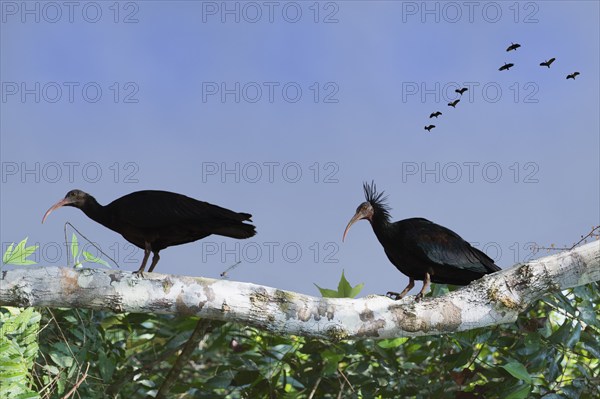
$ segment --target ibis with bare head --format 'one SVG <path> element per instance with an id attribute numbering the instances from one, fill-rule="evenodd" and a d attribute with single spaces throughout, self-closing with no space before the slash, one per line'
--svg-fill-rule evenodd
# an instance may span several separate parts
<path id="1" fill-rule="evenodd" d="M 159 251 L 171 246 L 192 242 L 214 234 L 239 239 L 250 238 L 256 234 L 255 226 L 244 222 L 251 221 L 251 215 L 247 213 L 239 213 L 205 202 L 172 192 L 151 190 L 134 192 L 117 199 L 105 206 L 99 204 L 94 197 L 80 190 L 71 190 L 59 201 L 47 210 L 43 217 L 42 224 L 54 210 L 64 206 L 79 208 L 91 219 L 120 234 L 128 241 L 144 251 L 143 261 L 137 273 L 143 275 L 150 253 L 153 252 L 153 258 L 148 272 L 152 272 L 159 260 Z"/>

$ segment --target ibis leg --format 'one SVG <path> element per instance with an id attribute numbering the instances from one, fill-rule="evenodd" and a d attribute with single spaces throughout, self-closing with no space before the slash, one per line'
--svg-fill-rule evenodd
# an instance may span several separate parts
<path id="1" fill-rule="evenodd" d="M 153 272 L 154 269 L 160 258 L 158 251 L 154 251 L 153 253 L 153 257 L 152 262 L 148 271 L 149 272 Z"/>
<path id="2" fill-rule="evenodd" d="M 423 284 L 423 286 L 419 293 L 416 295 L 415 299 L 417 302 L 421 300 L 419 299 L 422 299 L 425 293 L 428 289 L 429 288 L 431 279 L 430 280 L 430 275 L 429 273 L 425 273 L 425 278 Z"/>
<path id="3" fill-rule="evenodd" d="M 145 269 L 151 250 L 149 242 L 148 244 L 147 242 L 145 248 L 144 253 L 144 257 L 141 265 L 137 272 L 134 273 L 138 275 L 142 277 L 143 277 L 143 273 Z"/>
<path id="4" fill-rule="evenodd" d="M 409 284 L 405 287 L 401 293 L 393 292 L 390 291 L 386 293 L 386 296 L 392 298 L 390 299 L 398 300 L 404 297 L 414 286 L 414 280 L 413 278 L 409 278 Z"/>

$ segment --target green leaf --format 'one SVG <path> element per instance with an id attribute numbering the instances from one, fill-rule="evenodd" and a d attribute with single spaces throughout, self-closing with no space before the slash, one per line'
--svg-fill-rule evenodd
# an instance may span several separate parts
<path id="1" fill-rule="evenodd" d="M 466 347 L 461 350 L 455 353 L 448 355 L 444 357 L 444 361 L 451 365 L 454 368 L 458 368 L 463 366 L 467 364 L 473 355 L 473 348 L 469 347 Z"/>
<path id="2" fill-rule="evenodd" d="M 14 243 L 11 243 L 3 255 L 3 264 L 7 264 L 11 253 L 12 253 L 13 249 Z"/>
<path id="3" fill-rule="evenodd" d="M 323 298 L 336 298 L 339 296 L 338 295 L 337 291 L 329 289 L 319 287 L 317 284 L 314 284 L 319 290 Z"/>
<path id="4" fill-rule="evenodd" d="M 110 268 L 109 264 L 107 262 L 100 258 L 96 257 L 89 252 L 87 251 L 83 251 L 82 253 L 85 261 L 90 262 L 101 264 L 109 268 Z"/>
<path id="5" fill-rule="evenodd" d="M 40 398 L 39 394 L 36 393 L 32 391 L 28 390 L 27 392 L 21 393 L 17 395 L 16 395 L 14 399 L 35 399 Z"/>
<path id="6" fill-rule="evenodd" d="M 54 362 L 54 363 L 60 367 L 65 368 L 71 367 L 73 363 L 73 359 L 71 356 L 67 355 L 62 355 L 58 353 L 50 353 L 50 356 Z"/>
<path id="7" fill-rule="evenodd" d="M 524 385 L 520 386 L 515 390 L 506 394 L 506 396 L 504 396 L 504 399 L 524 399 L 528 397 L 531 390 L 531 384 L 522 384 Z"/>
<path id="8" fill-rule="evenodd" d="M 28 237 L 19 242 L 15 248 L 14 243 L 11 243 L 3 255 L 3 264 L 19 265 L 19 266 L 35 264 L 36 263 L 34 260 L 26 259 L 30 256 L 36 251 L 38 247 L 37 245 L 25 247 Z"/>
<path id="9" fill-rule="evenodd" d="M 72 256 L 74 261 L 74 263 L 78 263 L 77 259 L 78 257 L 79 249 L 77 237 L 74 232 L 72 235 L 71 248 L 70 246 Z"/>
<path id="10" fill-rule="evenodd" d="M 552 343 L 562 345 L 568 340 L 572 324 L 572 320 L 567 318 L 563 323 L 552 335 L 549 339 Z"/>
<path id="11" fill-rule="evenodd" d="M 574 329 L 571 333 L 571 334 L 568 338 L 565 343 L 565 346 L 569 348 L 570 349 L 572 349 L 577 342 L 579 342 L 581 334 L 582 328 L 581 324 L 577 322 L 574 328 Z"/>
<path id="12" fill-rule="evenodd" d="M 377 343 L 378 346 L 385 349 L 391 348 L 395 348 L 402 345 L 410 339 L 407 337 L 398 337 L 400 338 L 389 339 L 385 339 L 378 342 Z"/>
<path id="13" fill-rule="evenodd" d="M 98 366 L 102 377 L 105 382 L 110 382 L 112 378 L 115 368 L 115 363 L 113 359 L 107 357 L 105 353 L 101 352 L 98 357 Z"/>
<path id="14" fill-rule="evenodd" d="M 230 385 L 237 386 L 241 386 L 256 383 L 260 376 L 260 372 L 257 370 L 239 370 L 235 375 Z"/>
<path id="15" fill-rule="evenodd" d="M 332 350 L 327 349 L 320 354 L 325 364 L 322 373 L 327 376 L 327 375 L 331 375 L 337 372 L 339 363 L 342 361 L 345 355 L 336 352 Z"/>
<path id="16" fill-rule="evenodd" d="M 349 296 L 352 290 L 351 286 L 345 277 L 344 271 L 342 271 L 342 274 L 340 280 L 338 284 L 338 291 L 339 297 L 344 298 Z"/>
<path id="17" fill-rule="evenodd" d="M 351 298 L 355 298 L 362 290 L 364 286 L 364 283 L 361 283 L 353 287 L 352 288 L 350 292 L 348 297 Z"/>
<path id="18" fill-rule="evenodd" d="M 449 287 L 445 284 L 431 284 L 431 296 L 433 297 L 437 297 L 442 296 L 450 292 Z"/>
<path id="19" fill-rule="evenodd" d="M 521 363 L 514 360 L 500 367 L 504 368 L 509 374 L 518 379 L 526 382 L 531 384 L 532 379 L 524 365 Z"/>
<path id="20" fill-rule="evenodd" d="M 353 298 L 360 293 L 364 285 L 362 283 L 352 287 L 345 277 L 343 270 L 342 274 L 339 282 L 337 291 L 329 289 L 322 288 L 315 284 L 314 284 L 320 291 L 322 296 L 326 298 Z"/>

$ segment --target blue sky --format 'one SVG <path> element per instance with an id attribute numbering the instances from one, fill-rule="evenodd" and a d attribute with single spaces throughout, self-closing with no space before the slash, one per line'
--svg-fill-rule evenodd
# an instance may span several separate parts
<path id="1" fill-rule="evenodd" d="M 344 1 L 330 2 L 243 2 L 157 1 L 115 2 L 75 2 L 71 10 L 61 2 L 2 2 L 1 6 L 0 71 L 2 90 L 0 117 L 2 175 L 0 240 L 3 248 L 26 237 L 41 246 L 40 265 L 66 265 L 63 226 L 68 221 L 115 258 L 124 270 L 137 270 L 143 251 L 132 248 L 121 236 L 93 222 L 75 208 L 60 209 L 41 226 L 42 213 L 72 188 L 83 189 L 104 204 L 132 191 L 154 189 L 174 191 L 235 210 L 252 213 L 259 234 L 243 242 L 216 236 L 162 251 L 158 272 L 218 278 L 221 272 L 240 259 L 242 264 L 229 272 L 229 278 L 318 295 L 313 283 L 334 288 L 343 269 L 351 283 L 365 282 L 364 295 L 402 289 L 408 280 L 390 264 L 367 222 L 356 223 L 343 244 L 341 234 L 363 198 L 362 182 L 374 180 L 388 194 L 394 220 L 421 216 L 450 228 L 495 258 L 503 269 L 532 255 L 527 243 L 569 245 L 600 222 L 599 200 L 600 12 L 597 1 L 475 2 Z M 445 105 L 455 97 L 454 87 L 464 84 L 471 88 L 454 110 Z M 549 70 L 538 65 L 552 56 L 557 59 Z M 513 41 L 523 46 L 510 54 L 505 49 Z M 506 61 L 516 64 L 510 71 L 497 71 Z M 564 79 L 575 70 L 582 73 L 575 81 Z M 444 113 L 438 120 L 427 118 L 436 109 Z M 428 134 L 422 127 L 432 122 L 437 127 Z"/>

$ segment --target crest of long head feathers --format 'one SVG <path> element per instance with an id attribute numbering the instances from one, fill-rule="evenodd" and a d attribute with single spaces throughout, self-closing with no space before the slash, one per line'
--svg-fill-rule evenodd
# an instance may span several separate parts
<path id="1" fill-rule="evenodd" d="M 382 215 L 387 219 L 391 218 L 390 217 L 390 208 L 386 201 L 387 201 L 387 196 L 385 196 L 383 191 L 378 194 L 374 181 L 372 181 L 370 185 L 367 182 L 363 183 L 363 187 L 365 194 L 366 201 L 369 202 L 374 209 L 376 213 L 380 213 Z"/>

